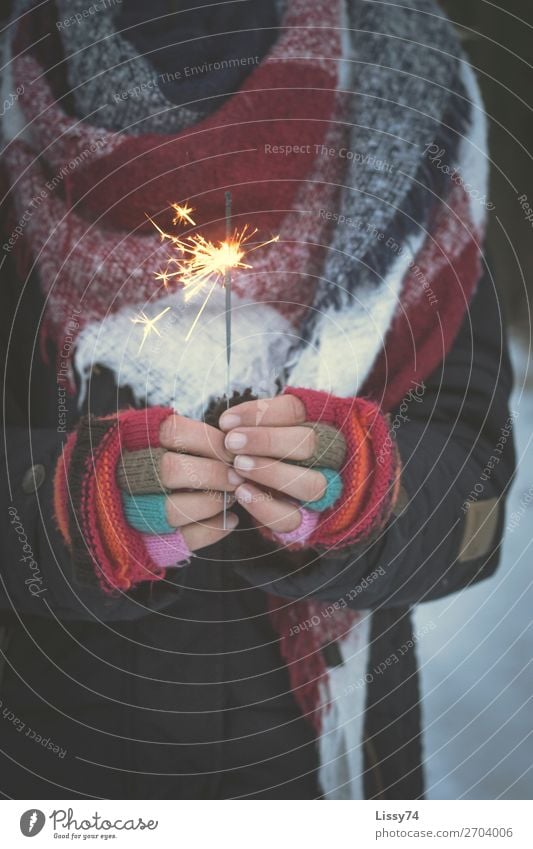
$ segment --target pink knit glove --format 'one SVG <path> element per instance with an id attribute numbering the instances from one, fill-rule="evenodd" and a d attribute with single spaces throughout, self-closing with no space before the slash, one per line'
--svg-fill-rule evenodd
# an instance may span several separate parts
<path id="1" fill-rule="evenodd" d="M 330 425 L 342 433 L 346 444 L 345 460 L 339 471 L 342 481 L 342 496 L 332 505 L 320 513 L 301 507 L 302 521 L 297 530 L 287 534 L 274 533 L 268 529 L 259 529 L 264 537 L 281 542 L 289 548 L 311 548 L 330 550 L 346 548 L 367 538 L 387 523 L 397 498 L 400 481 L 400 459 L 389 430 L 388 419 L 381 412 L 378 405 L 364 398 L 341 398 L 314 390 L 288 387 L 283 392 L 297 396 L 304 404 L 306 420 Z"/>

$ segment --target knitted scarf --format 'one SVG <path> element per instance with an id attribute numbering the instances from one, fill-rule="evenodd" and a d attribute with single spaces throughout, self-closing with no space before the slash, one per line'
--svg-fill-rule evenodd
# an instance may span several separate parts
<path id="1" fill-rule="evenodd" d="M 46 3 L 27 13 L 32 0 L 21 0 L 3 47 L 3 97 L 18 93 L 3 119 L 6 172 L 11 185 L 12 221 L 3 249 L 16 255 L 23 273 L 35 266 L 47 302 L 42 328 L 43 352 L 53 347 L 82 403 L 92 365 L 98 363 L 113 370 L 118 384 L 130 386 L 139 404 L 172 405 L 183 414 L 200 417 L 211 401 L 225 392 L 224 292 L 216 287 L 192 336 L 185 339 L 200 303 L 185 301 L 178 282 L 165 287 L 154 278 L 167 261 L 168 249 L 146 217 L 172 230 L 171 202 L 189 202 L 206 238 L 224 238 L 224 190 L 232 191 L 235 225 L 251 224 L 266 238 L 279 233 L 279 241 L 253 254 L 253 268 L 234 273 L 232 389 L 273 396 L 282 385 L 305 386 L 349 398 L 362 393 L 389 411 L 441 362 L 455 337 L 479 276 L 486 203 L 485 121 L 475 79 L 448 22 L 431 0 L 406 0 L 397 6 L 372 0 L 288 0 L 264 25 L 270 36 L 249 44 L 242 38 L 233 54 L 227 42 L 220 70 L 239 69 L 239 74 L 220 74 L 203 47 L 194 66 L 190 29 L 185 29 L 186 60 L 175 46 L 175 70 L 137 51 L 146 47 L 126 14 L 123 33 L 112 4 L 98 12 L 92 25 L 55 26 L 86 6 L 81 0 Z M 322 783 L 331 798 L 360 796 L 360 753 L 365 689 L 356 707 L 353 682 L 365 678 L 368 617 L 344 612 L 325 618 L 320 604 L 307 602 L 273 604 L 273 617 L 297 695 L 321 731 Z M 131 320 L 141 310 L 153 316 L 170 307 L 139 355 L 139 329 Z M 332 640 L 340 640 L 343 663 L 327 670 L 321 649 Z M 75 336 L 73 357 L 62 354 L 66 332 Z M 179 11 L 172 16 L 174 42 L 180 42 Z M 195 67 L 193 87 L 185 69 Z M 76 331 L 65 330 L 76 314 Z M 298 627 L 317 618 L 317 627 Z"/>

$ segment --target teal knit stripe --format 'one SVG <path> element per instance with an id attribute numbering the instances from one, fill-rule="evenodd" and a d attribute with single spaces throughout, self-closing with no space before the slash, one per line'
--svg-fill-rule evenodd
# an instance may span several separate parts
<path id="1" fill-rule="evenodd" d="M 311 510 L 318 512 L 322 512 L 330 508 L 338 501 L 342 494 L 343 490 L 343 486 L 342 479 L 339 473 L 329 468 L 321 467 L 315 467 L 314 471 L 320 472 L 326 479 L 327 485 L 326 490 L 321 499 L 313 501 L 304 502 L 303 506 Z"/>
<path id="2" fill-rule="evenodd" d="M 166 496 L 162 494 L 131 495 L 126 493 L 122 493 L 123 506 L 125 518 L 129 525 L 139 532 L 147 534 L 169 534 L 175 532 L 176 528 L 170 525 L 167 520 L 165 506 Z"/>

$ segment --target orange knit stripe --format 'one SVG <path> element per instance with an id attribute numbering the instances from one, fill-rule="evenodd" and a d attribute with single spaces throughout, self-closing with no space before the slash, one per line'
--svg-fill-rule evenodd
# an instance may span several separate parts
<path id="1" fill-rule="evenodd" d="M 53 486 L 54 510 L 55 518 L 60 532 L 67 545 L 71 547 L 71 539 L 69 527 L 69 493 L 68 489 L 66 471 L 69 467 L 70 462 L 76 441 L 75 435 L 71 434 L 63 448 L 63 453 L 59 457 L 56 464 Z"/>
<path id="2" fill-rule="evenodd" d="M 71 544 L 71 539 L 69 531 L 68 502 L 68 497 L 64 464 L 65 462 L 62 456 L 59 456 L 54 479 L 54 512 L 57 525 L 61 534 L 69 547 Z"/>
<path id="3" fill-rule="evenodd" d="M 130 566 L 128 552 L 128 546 L 121 543 L 117 533 L 117 522 L 113 514 L 114 497 L 112 497 L 115 486 L 115 467 L 114 462 L 110 460 L 108 452 L 103 452 L 96 465 L 95 473 L 96 483 L 96 505 L 98 520 L 103 541 L 109 553 L 110 558 L 117 566 L 115 573 L 119 581 L 127 577 Z"/>
<path id="4" fill-rule="evenodd" d="M 371 453 L 368 434 L 360 420 L 358 414 L 350 414 L 350 420 L 344 423 L 343 430 L 347 443 L 354 453 L 347 452 L 345 468 L 341 473 L 344 487 L 344 496 L 339 506 L 331 509 L 331 515 L 324 514 L 324 519 L 321 526 L 321 533 L 338 532 L 350 527 L 359 515 L 367 493 L 370 487 L 372 475 Z"/>

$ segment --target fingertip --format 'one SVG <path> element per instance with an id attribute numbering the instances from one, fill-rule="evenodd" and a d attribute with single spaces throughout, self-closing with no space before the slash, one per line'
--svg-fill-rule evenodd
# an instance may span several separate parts
<path id="1" fill-rule="evenodd" d="M 244 483 L 244 478 L 239 475 L 231 466 L 228 470 L 227 475 L 229 485 L 236 487 Z"/>
<path id="2" fill-rule="evenodd" d="M 252 502 L 254 497 L 253 491 L 248 486 L 244 485 L 240 485 L 235 491 L 235 495 L 238 501 L 243 504 L 248 504 Z"/>
<path id="3" fill-rule="evenodd" d="M 230 512 L 226 514 L 226 530 L 232 530 L 238 526 L 239 522 L 239 517 L 234 513 Z"/>
<path id="4" fill-rule="evenodd" d="M 241 421 L 240 417 L 232 413 L 223 413 L 219 421 L 219 425 L 220 429 L 226 432 L 240 425 Z"/>
<path id="5" fill-rule="evenodd" d="M 175 442 L 177 433 L 177 414 L 171 413 L 161 422 L 159 430 L 159 441 L 161 446 L 166 447 L 170 447 Z"/>

